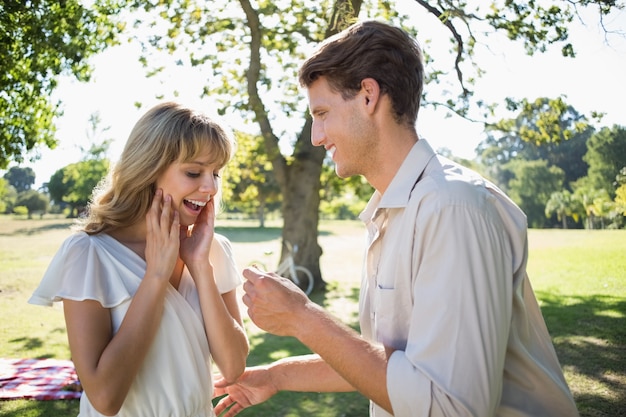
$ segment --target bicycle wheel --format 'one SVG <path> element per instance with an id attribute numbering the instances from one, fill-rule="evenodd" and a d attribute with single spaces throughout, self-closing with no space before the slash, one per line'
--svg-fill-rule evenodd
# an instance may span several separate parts
<path id="1" fill-rule="evenodd" d="M 308 296 L 312 292 L 314 284 L 314 279 L 312 273 L 306 268 L 302 266 L 297 266 L 297 264 L 294 268 L 297 276 L 291 278 Z"/>

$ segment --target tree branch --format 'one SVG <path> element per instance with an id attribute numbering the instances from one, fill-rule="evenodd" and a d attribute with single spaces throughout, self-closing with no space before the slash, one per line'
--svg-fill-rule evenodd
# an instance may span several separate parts
<path id="1" fill-rule="evenodd" d="M 463 74 L 459 64 L 463 61 L 464 43 L 461 35 L 460 35 L 451 21 L 443 16 L 443 12 L 432 6 L 425 0 L 416 0 L 416 2 L 430 13 L 436 16 L 439 21 L 450 30 L 451 33 L 457 44 L 457 52 L 455 60 L 455 70 L 457 74 L 457 78 L 462 88 L 464 97 L 468 96 L 472 93 L 465 87 Z"/>
<path id="2" fill-rule="evenodd" d="M 273 132 L 268 116 L 268 114 L 260 97 L 257 85 L 260 79 L 261 63 L 261 58 L 260 54 L 262 31 L 259 18 L 255 10 L 251 5 L 249 0 L 240 0 L 239 2 L 246 16 L 248 28 L 250 29 L 250 61 L 249 68 L 246 74 L 247 89 L 249 97 L 249 105 L 254 114 L 259 124 L 269 158 L 274 166 L 276 178 L 279 184 L 284 184 L 286 180 L 286 161 L 279 148 L 279 140 Z"/>

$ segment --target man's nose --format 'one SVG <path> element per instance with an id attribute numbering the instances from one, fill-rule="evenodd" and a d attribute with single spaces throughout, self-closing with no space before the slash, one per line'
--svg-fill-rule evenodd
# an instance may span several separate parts
<path id="1" fill-rule="evenodd" d="M 322 124 L 318 122 L 313 121 L 311 128 L 311 141 L 312 145 L 316 146 L 320 146 L 324 144 L 325 138 L 325 132 Z"/>

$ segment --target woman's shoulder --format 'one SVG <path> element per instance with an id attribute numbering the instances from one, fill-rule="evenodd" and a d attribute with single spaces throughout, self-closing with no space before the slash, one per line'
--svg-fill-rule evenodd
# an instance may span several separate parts
<path id="1" fill-rule="evenodd" d="M 215 268 L 216 276 L 216 283 L 221 293 L 223 293 L 231 290 L 241 283 L 241 278 L 236 265 L 233 248 L 230 241 L 226 236 L 215 233 L 210 253 L 210 258 L 211 262 Z"/>
<path id="2" fill-rule="evenodd" d="M 215 232 L 212 245 L 212 251 L 217 250 L 229 256 L 232 256 L 232 245 L 229 239 L 224 235 Z"/>
<path id="3" fill-rule="evenodd" d="M 60 252 L 67 253 L 72 253 L 77 251 L 81 252 L 89 248 L 92 243 L 90 237 L 86 232 L 82 231 L 73 231 L 63 242 L 60 249 Z"/>
<path id="4" fill-rule="evenodd" d="M 83 231 L 79 230 L 74 232 L 64 240 L 59 250 L 59 254 L 62 256 L 69 256 L 76 257 L 85 256 L 86 253 L 97 249 L 102 246 L 102 245 L 106 235 L 100 234 L 95 234 L 91 235 Z"/>

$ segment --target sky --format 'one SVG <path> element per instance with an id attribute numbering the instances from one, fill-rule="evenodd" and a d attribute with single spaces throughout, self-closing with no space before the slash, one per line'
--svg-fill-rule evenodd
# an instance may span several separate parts
<path id="1" fill-rule="evenodd" d="M 577 58 L 563 58 L 558 48 L 530 56 L 525 55 L 521 45 L 513 45 L 505 40 L 495 38 L 488 51 L 482 50 L 477 60 L 488 73 L 475 86 L 476 94 L 488 101 L 503 102 L 504 97 L 529 98 L 564 96 L 564 100 L 582 114 L 598 111 L 606 114 L 601 123 L 594 126 L 626 125 L 626 76 L 626 11 L 614 13 L 604 21 L 609 30 L 622 33 L 605 36 L 594 13 L 585 16 L 584 25 L 578 23 L 570 34 L 570 38 L 577 52 Z M 117 159 L 134 124 L 147 109 L 161 100 L 172 99 L 192 106 L 207 109 L 207 99 L 200 99 L 198 95 L 206 80 L 206 74 L 187 68 L 169 68 L 161 79 L 147 78 L 144 70 L 138 62 L 139 46 L 134 44 L 125 44 L 110 49 L 92 59 L 95 71 L 90 83 L 80 83 L 70 78 L 62 78 L 54 97 L 62 100 L 63 116 L 57 120 L 57 133 L 60 143 L 55 150 L 42 149 L 39 161 L 22 165 L 32 167 L 36 174 L 35 188 L 48 181 L 52 174 L 66 165 L 78 161 L 81 156 L 80 146 L 89 147 L 85 139 L 90 133 L 89 117 L 96 112 L 101 120 L 100 128 L 109 129 L 95 137 L 101 139 L 113 139 L 108 156 L 113 162 Z M 472 159 L 476 156 L 474 151 L 479 142 L 485 138 L 481 124 L 468 122 L 458 117 L 447 117 L 445 111 L 422 108 L 418 118 L 418 134 L 427 139 L 435 149 L 448 148 L 455 156 Z M 420 15 L 415 2 L 410 2 L 407 11 L 424 25 L 423 33 L 433 24 L 432 31 L 441 30 L 441 25 L 428 16 Z M 233 116 L 221 119 L 232 127 L 238 127 L 242 122 Z M 139 110 L 134 104 L 139 101 L 143 106 Z M 157 93 L 164 93 L 161 99 L 154 98 Z M 172 90 L 179 90 L 179 95 L 172 95 Z M 429 44 L 425 48 L 435 48 Z"/>

